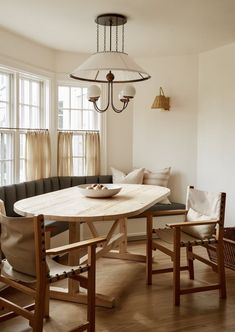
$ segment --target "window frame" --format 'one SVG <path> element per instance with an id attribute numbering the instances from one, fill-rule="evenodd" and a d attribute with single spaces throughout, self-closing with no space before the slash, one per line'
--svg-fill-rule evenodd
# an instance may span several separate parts
<path id="1" fill-rule="evenodd" d="M 57 131 L 64 131 L 68 131 L 73 132 L 73 136 L 82 136 L 83 144 L 83 155 L 81 156 L 73 156 L 73 159 L 82 159 L 83 163 L 82 162 L 83 173 L 80 172 L 75 169 L 73 169 L 73 175 L 76 176 L 85 176 L 85 163 L 86 159 L 85 154 L 85 133 L 90 131 L 91 132 L 99 132 L 101 136 L 102 134 L 102 119 L 99 113 L 97 113 L 97 129 L 72 129 L 68 128 L 64 129 L 59 128 L 59 87 L 67 87 L 71 89 L 72 88 L 87 88 L 90 86 L 89 85 L 83 82 L 79 82 L 75 81 L 74 82 L 68 81 L 59 81 L 58 79 L 56 86 L 56 111 L 57 109 L 56 115 Z M 71 93 L 70 91 L 69 97 L 70 101 L 70 106 L 71 104 Z M 70 110 L 75 108 L 64 108 Z M 74 146 L 74 137 L 73 138 L 73 148 Z M 92 111 L 97 112 L 93 109 L 90 109 Z M 89 110 L 87 108 L 84 110 Z M 83 109 L 80 110 L 83 111 Z"/>
<path id="2" fill-rule="evenodd" d="M 49 91 L 50 87 L 50 78 L 40 75 L 23 71 L 19 69 L 6 67 L 4 65 L 0 65 L 0 73 L 8 74 L 10 78 L 9 107 L 9 123 L 7 127 L 0 127 L 0 133 L 8 134 L 12 134 L 12 168 L 11 175 L 12 181 L 9 183 L 3 183 L 2 174 L 2 166 L 0 172 L 1 176 L 0 181 L 0 185 L 7 185 L 13 183 L 17 183 L 25 180 L 26 177 L 21 178 L 21 170 L 20 166 L 22 160 L 25 160 L 25 155 L 23 158 L 21 155 L 21 135 L 26 135 L 27 130 L 38 129 L 49 129 L 49 109 L 50 95 Z M 35 129 L 35 127 L 26 126 L 20 127 L 20 90 L 20 79 L 25 79 L 34 82 L 39 82 L 39 119 L 38 124 Z"/>

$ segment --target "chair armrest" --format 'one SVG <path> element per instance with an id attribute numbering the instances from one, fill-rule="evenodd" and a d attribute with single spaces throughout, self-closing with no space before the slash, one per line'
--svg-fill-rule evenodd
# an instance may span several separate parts
<path id="1" fill-rule="evenodd" d="M 99 243 L 105 242 L 107 238 L 103 237 L 96 237 L 98 238 L 88 239 L 90 240 L 81 241 L 58 247 L 46 250 L 46 255 L 55 255 L 60 254 L 79 249 L 90 246 L 96 245 Z"/>
<path id="2" fill-rule="evenodd" d="M 207 220 L 203 221 L 194 221 L 190 222 L 184 221 L 186 222 L 177 223 L 167 224 L 168 227 L 172 228 L 177 227 L 198 226 L 203 225 L 214 224 L 218 223 L 218 221 L 212 220 Z"/>

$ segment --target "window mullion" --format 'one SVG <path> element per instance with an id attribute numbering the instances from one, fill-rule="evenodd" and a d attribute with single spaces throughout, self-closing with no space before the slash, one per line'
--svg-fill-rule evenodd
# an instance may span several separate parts
<path id="1" fill-rule="evenodd" d="M 19 131 L 15 131 L 14 133 L 13 131 L 13 146 L 14 166 L 14 177 L 13 181 L 17 183 L 19 182 L 20 167 L 20 163 L 19 159 L 20 155 L 20 148 Z M 15 101 L 14 114 L 15 120 L 14 118 L 15 125 L 16 127 L 20 127 L 20 98 L 19 94 L 20 90 L 19 86 L 20 84 L 20 77 L 19 73 L 15 73 L 15 85 L 14 83 L 15 90 Z"/>
<path id="2" fill-rule="evenodd" d="M 72 118 L 71 115 L 72 112 L 71 107 L 71 87 L 69 87 L 69 111 L 70 109 L 69 114 L 69 127 L 71 128 L 72 121 L 71 118 Z"/>
<path id="3" fill-rule="evenodd" d="M 39 89 L 39 116 L 40 124 L 40 128 L 44 128 L 46 124 L 45 121 L 45 90 L 43 82 L 40 82 Z"/>

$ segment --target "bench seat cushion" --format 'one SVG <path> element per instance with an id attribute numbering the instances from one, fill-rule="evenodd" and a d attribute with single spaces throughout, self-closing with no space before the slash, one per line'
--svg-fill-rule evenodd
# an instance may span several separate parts
<path id="1" fill-rule="evenodd" d="M 157 203 L 147 210 L 150 211 L 159 211 L 172 210 L 185 209 L 185 204 L 179 203 L 171 202 L 171 204 L 165 204 Z"/>

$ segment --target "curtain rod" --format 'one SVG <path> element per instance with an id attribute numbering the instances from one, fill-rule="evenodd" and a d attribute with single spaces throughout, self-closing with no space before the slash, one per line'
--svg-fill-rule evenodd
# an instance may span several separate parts
<path id="1" fill-rule="evenodd" d="M 29 130 L 36 131 L 48 131 L 48 129 L 40 128 L 28 128 L 12 127 L 0 127 L 0 130 L 22 130 L 31 131 Z M 99 130 L 84 130 L 80 129 L 76 130 L 62 129 L 57 129 L 57 131 L 68 132 L 99 132 Z"/>
<path id="2" fill-rule="evenodd" d="M 48 129 L 36 128 L 28 128 L 12 127 L 0 127 L 0 130 L 22 130 L 31 131 L 29 130 L 36 131 L 48 131 Z"/>
<path id="3" fill-rule="evenodd" d="M 79 130 L 71 130 L 67 129 L 69 130 L 63 129 L 57 129 L 57 131 L 62 132 L 98 132 L 98 133 L 101 131 L 97 130 L 83 130 L 81 129 L 82 130 L 77 129 Z"/>

